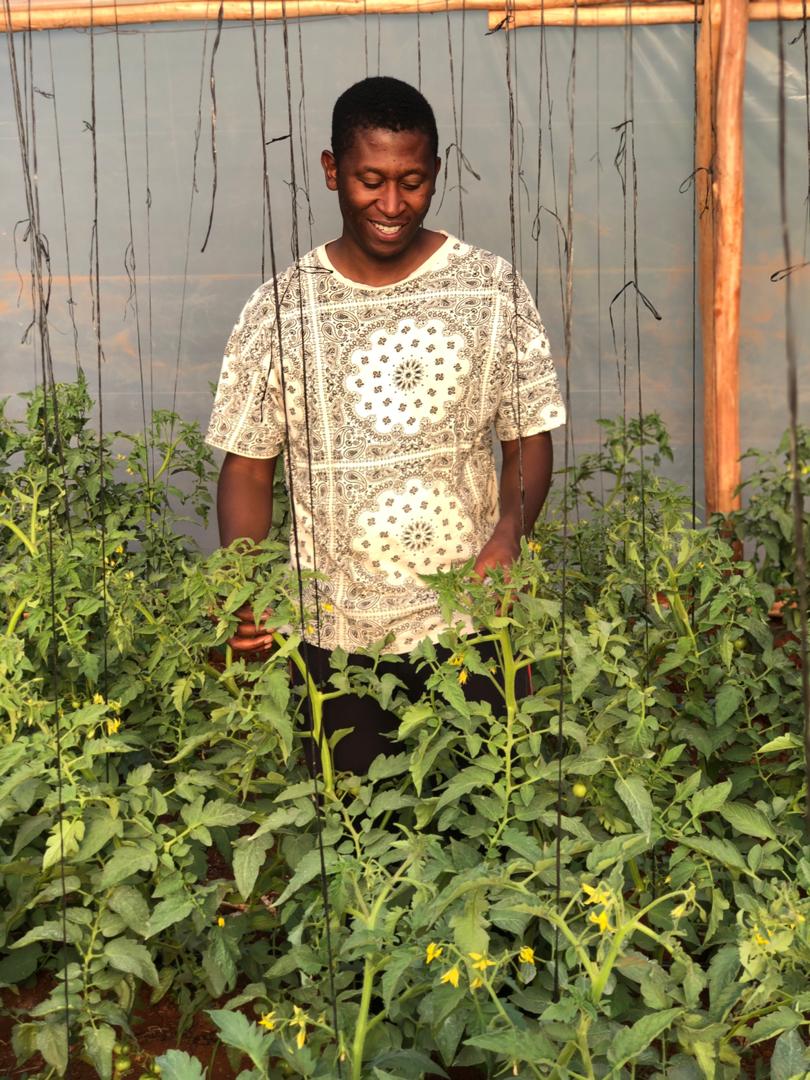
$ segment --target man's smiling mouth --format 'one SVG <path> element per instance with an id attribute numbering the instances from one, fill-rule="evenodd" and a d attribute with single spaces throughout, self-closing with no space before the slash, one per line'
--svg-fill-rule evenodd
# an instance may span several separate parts
<path id="1" fill-rule="evenodd" d="M 405 227 L 404 223 L 392 225 L 384 224 L 379 222 L 371 221 L 370 224 L 380 233 L 385 236 L 393 236 L 399 233 Z"/>

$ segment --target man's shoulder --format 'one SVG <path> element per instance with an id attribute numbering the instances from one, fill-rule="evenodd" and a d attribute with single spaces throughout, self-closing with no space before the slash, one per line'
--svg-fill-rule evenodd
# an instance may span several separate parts
<path id="1" fill-rule="evenodd" d="M 296 261 L 262 282 L 247 300 L 244 310 L 256 316 L 274 316 L 277 311 L 282 314 L 291 306 L 297 308 L 302 288 L 302 277 L 327 273 L 318 256 L 318 249 L 316 248 L 299 257 Z"/>

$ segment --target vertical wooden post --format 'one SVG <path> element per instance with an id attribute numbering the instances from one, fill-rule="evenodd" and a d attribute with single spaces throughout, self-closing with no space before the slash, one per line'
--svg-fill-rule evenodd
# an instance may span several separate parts
<path id="1" fill-rule="evenodd" d="M 739 368 L 740 300 L 742 265 L 744 206 L 743 99 L 748 21 L 748 0 L 723 0 L 717 73 L 715 182 L 716 220 L 714 266 L 714 332 L 715 436 L 717 459 L 717 510 L 725 514 L 739 506 L 739 496 L 734 493 L 740 481 Z"/>
<path id="2" fill-rule="evenodd" d="M 715 377 L 714 350 L 714 292 L 715 276 L 714 257 L 716 214 L 714 195 L 714 174 L 716 147 L 715 99 L 721 18 L 721 0 L 705 0 L 697 45 L 695 80 L 696 103 L 695 200 L 698 219 L 698 277 L 703 365 L 704 403 L 704 469 L 706 517 L 718 509 Z"/>

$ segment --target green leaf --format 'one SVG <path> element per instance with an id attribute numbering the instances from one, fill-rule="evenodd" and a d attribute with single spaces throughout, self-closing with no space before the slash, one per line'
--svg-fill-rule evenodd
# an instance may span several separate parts
<path id="1" fill-rule="evenodd" d="M 740 803 L 730 803 L 720 808 L 721 815 L 739 832 L 745 836 L 754 836 L 764 839 L 777 839 L 773 826 L 761 811 L 748 805 Z"/>
<path id="2" fill-rule="evenodd" d="M 298 864 L 292 877 L 287 886 L 276 902 L 278 908 L 289 899 L 299 889 L 319 875 L 321 870 L 320 856 L 318 849 L 313 849 L 305 854 Z M 327 847 L 324 851 L 324 860 L 327 872 L 336 865 L 337 856 L 333 849 Z"/>
<path id="3" fill-rule="evenodd" d="M 790 1007 L 782 1006 L 762 1017 L 751 1028 L 747 1038 L 747 1043 L 752 1044 L 773 1038 L 785 1031 L 791 1031 L 802 1023 L 802 1016 Z"/>
<path id="4" fill-rule="evenodd" d="M 116 1039 L 115 1030 L 107 1024 L 100 1024 L 95 1027 L 87 1026 L 82 1029 L 82 1033 L 85 1050 L 101 1080 L 110 1080 L 113 1071 L 112 1062 L 113 1049 Z"/>
<path id="5" fill-rule="evenodd" d="M 68 859 L 77 852 L 85 831 L 85 825 L 83 819 L 76 819 L 69 821 L 62 820 L 55 825 L 47 841 L 41 869 L 45 870 L 64 859 Z"/>
<path id="6" fill-rule="evenodd" d="M 154 869 L 157 862 L 155 854 L 150 850 L 142 848 L 128 846 L 117 849 L 105 863 L 99 879 L 99 890 L 105 890 L 140 872 Z"/>
<path id="7" fill-rule="evenodd" d="M 389 1010 L 394 996 L 404 974 L 414 961 L 414 956 L 409 952 L 395 951 L 387 965 L 382 976 L 382 993 L 385 1009 Z"/>
<path id="8" fill-rule="evenodd" d="M 37 970 L 38 963 L 42 953 L 42 949 L 38 943 L 32 943 L 22 948 L 12 950 L 0 960 L 0 986 L 14 985 L 26 979 Z"/>
<path id="9" fill-rule="evenodd" d="M 436 1043 L 441 1053 L 444 1063 L 449 1066 L 453 1063 L 457 1050 L 466 1026 L 466 1020 L 465 1011 L 461 1009 L 456 1009 L 447 1016 L 435 1029 L 433 1033 Z"/>
<path id="10" fill-rule="evenodd" d="M 792 734 L 784 734 L 774 738 L 755 750 L 755 753 L 762 754 L 780 752 L 785 750 L 798 749 L 802 748 L 802 742 L 798 737 Z"/>
<path id="11" fill-rule="evenodd" d="M 727 780 L 696 792 L 689 801 L 688 806 L 693 817 L 698 817 L 705 813 L 718 810 L 727 800 L 732 788 L 732 780 Z"/>
<path id="12" fill-rule="evenodd" d="M 228 1010 L 209 1010 L 208 1013 L 218 1028 L 223 1042 L 247 1055 L 258 1069 L 266 1070 L 272 1040 L 258 1025 L 250 1021 L 242 1013 Z"/>
<path id="13" fill-rule="evenodd" d="M 530 1063 L 556 1065 L 559 1051 L 540 1031 L 524 1031 L 513 1029 L 506 1030 L 473 1036 L 465 1040 L 465 1045 L 476 1047 L 496 1053 L 501 1060 L 507 1058 Z"/>
<path id="14" fill-rule="evenodd" d="M 145 946 L 127 937 L 119 937 L 109 940 L 104 949 L 104 954 L 111 966 L 117 970 L 135 975 L 151 986 L 157 988 L 159 984 L 158 975 L 150 953 Z"/>
<path id="15" fill-rule="evenodd" d="M 207 946 L 203 953 L 202 960 L 203 969 L 208 979 L 212 996 L 218 998 L 227 990 L 232 988 L 237 975 L 234 959 L 227 947 L 222 934 L 214 933 L 210 938 Z"/>
<path id="16" fill-rule="evenodd" d="M 123 885 L 114 889 L 109 898 L 108 903 L 110 909 L 120 916 L 128 928 L 142 936 L 146 936 L 149 913 L 149 907 L 141 892 L 133 886 Z"/>
<path id="17" fill-rule="evenodd" d="M 249 820 L 252 816 L 250 812 L 241 808 L 233 803 L 220 799 L 216 799 L 205 804 L 199 822 L 207 827 L 221 826 L 221 827 L 237 825 Z"/>
<path id="18" fill-rule="evenodd" d="M 738 686 L 731 683 L 725 683 L 721 688 L 715 699 L 715 722 L 719 726 L 726 722 L 737 710 L 743 699 L 743 690 Z"/>
<path id="19" fill-rule="evenodd" d="M 236 884 L 240 894 L 245 901 L 251 894 L 260 870 L 266 861 L 267 851 L 274 843 L 275 837 L 268 832 L 248 839 L 234 847 L 233 867 Z"/>
<path id="20" fill-rule="evenodd" d="M 152 911 L 144 934 L 147 938 L 152 937 L 185 918 L 194 910 L 193 900 L 184 895 L 173 895 L 159 902 Z"/>
<path id="21" fill-rule="evenodd" d="M 630 1027 L 623 1027 L 615 1036 L 608 1050 L 608 1058 L 616 1071 L 629 1061 L 633 1060 L 656 1039 L 672 1026 L 674 1019 L 683 1013 L 681 1008 L 672 1008 L 643 1016 Z"/>
<path id="22" fill-rule="evenodd" d="M 12 851 L 12 858 L 16 857 L 21 851 L 44 831 L 51 827 L 53 820 L 51 815 L 42 814 L 29 817 L 24 820 L 17 833 Z"/>
<path id="23" fill-rule="evenodd" d="M 36 1047 L 42 1055 L 48 1065 L 52 1066 L 61 1077 L 66 1072 L 68 1063 L 68 1041 L 66 1025 L 62 1023 L 44 1023 L 37 1028 L 35 1040 Z"/>
<path id="24" fill-rule="evenodd" d="M 809 1061 L 805 1045 L 798 1031 L 792 1030 L 784 1033 L 776 1041 L 770 1063 L 771 1069 L 771 1080 L 792 1080 L 797 1077 L 803 1078 L 808 1070 Z"/>
<path id="25" fill-rule="evenodd" d="M 123 833 L 123 821 L 119 818 L 115 818 L 106 814 L 91 818 L 87 823 L 87 830 L 74 862 L 82 862 L 87 860 L 97 853 L 114 837 L 120 837 Z"/>
<path id="26" fill-rule="evenodd" d="M 719 949 L 712 958 L 709 967 L 709 991 L 711 1004 L 715 1005 L 720 994 L 727 986 L 733 984 L 736 980 L 740 965 L 739 949 L 736 944 L 728 944 Z"/>
<path id="27" fill-rule="evenodd" d="M 637 775 L 615 781 L 615 790 L 627 808 L 634 822 L 639 830 L 649 835 L 651 831 L 653 810 L 651 798 L 642 781 Z"/>
<path id="28" fill-rule="evenodd" d="M 154 1059 L 161 1069 L 161 1080 L 205 1080 L 205 1071 L 198 1059 L 183 1051 L 172 1049 Z"/>
<path id="29" fill-rule="evenodd" d="M 571 678 L 571 690 L 572 702 L 576 703 L 587 688 L 599 674 L 602 664 L 601 657 L 593 652 L 585 655 L 577 665 Z"/>
<path id="30" fill-rule="evenodd" d="M 742 856 L 731 842 L 715 837 L 691 836 L 684 836 L 679 839 L 682 845 L 698 851 L 716 860 L 729 869 L 750 873 Z"/>

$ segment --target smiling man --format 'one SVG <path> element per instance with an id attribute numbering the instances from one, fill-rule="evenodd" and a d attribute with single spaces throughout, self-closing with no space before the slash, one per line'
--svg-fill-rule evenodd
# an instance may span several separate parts
<path id="1" fill-rule="evenodd" d="M 320 572 L 308 655 L 317 680 L 328 680 L 330 652 L 339 647 L 351 653 L 387 636 L 388 651 L 405 655 L 424 637 L 437 638 L 444 626 L 435 595 L 421 577 L 473 560 L 476 575 L 512 564 L 547 495 L 553 463 L 550 430 L 564 422 L 564 409 L 541 320 L 525 285 L 505 260 L 424 225 L 439 174 L 438 139 L 433 111 L 419 91 L 396 78 L 367 78 L 343 93 L 334 106 L 331 149 L 321 154 L 326 186 L 337 193 L 343 224 L 341 236 L 309 253 L 250 297 L 228 342 L 207 440 L 227 452 L 220 477 L 217 501 L 221 541 L 265 538 L 272 520 L 273 480 L 277 458 L 284 449 L 300 567 Z M 325 730 L 353 729 L 336 745 L 336 766 L 360 773 L 386 748 L 397 720 L 368 697 L 331 701 Z M 271 648 L 272 638 L 245 608 L 233 648 L 246 652 Z M 414 697 L 421 689 L 420 675 L 405 663 L 392 668 Z M 465 689 L 472 698 L 491 700 L 490 681 L 473 675 Z M 503 466 L 499 488 L 493 454 L 493 430 L 502 444 Z"/>

